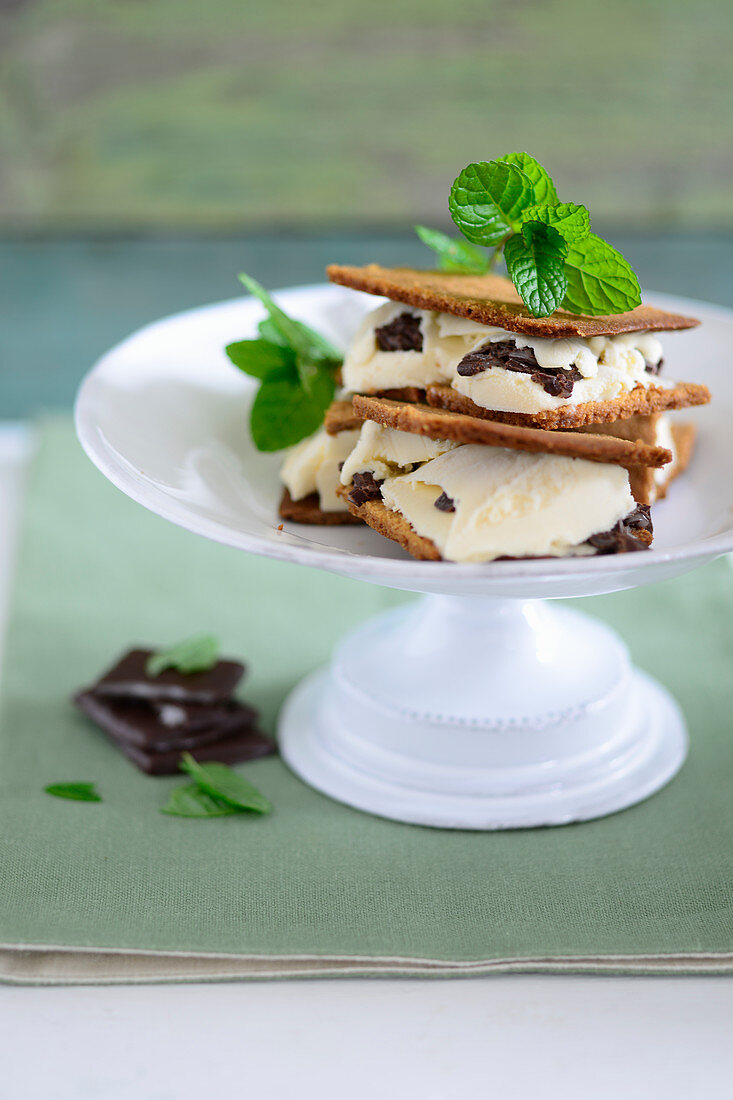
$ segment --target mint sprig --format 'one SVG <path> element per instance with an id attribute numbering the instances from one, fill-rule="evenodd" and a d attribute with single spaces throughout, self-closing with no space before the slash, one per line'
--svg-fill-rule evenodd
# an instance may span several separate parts
<path id="1" fill-rule="evenodd" d="M 245 813 L 263 815 L 271 812 L 272 806 L 256 787 L 228 766 L 217 762 L 198 763 L 191 754 L 186 752 L 182 756 L 179 766 L 194 781 L 172 789 L 167 802 L 159 811 L 167 815 L 194 818 L 213 818 Z"/>
<path id="2" fill-rule="evenodd" d="M 630 265 L 616 249 L 591 231 L 589 211 L 581 204 L 560 203 L 554 183 L 542 165 L 525 152 L 509 153 L 496 160 L 469 164 L 454 181 L 449 198 L 450 215 L 473 251 L 462 253 L 459 242 L 426 227 L 416 227 L 419 237 L 441 255 L 441 269 L 477 273 L 492 269 L 503 252 L 509 275 L 531 315 L 538 317 L 550 316 L 559 307 L 570 313 L 594 316 L 626 312 L 641 303 L 640 285 Z M 494 251 L 482 267 L 476 254 L 477 246 L 494 246 Z M 446 266 L 455 259 L 457 266 Z"/>
<path id="3" fill-rule="evenodd" d="M 156 677 L 168 669 L 173 669 L 185 675 L 207 671 L 214 667 L 219 657 L 219 642 L 213 635 L 200 635 L 183 641 L 167 648 L 158 651 L 151 655 L 146 663 L 146 674 L 150 677 Z"/>
<path id="4" fill-rule="evenodd" d="M 281 450 L 297 443 L 318 429 L 335 392 L 335 372 L 341 361 L 341 356 L 328 340 L 303 323 L 288 316 L 257 281 L 244 273 L 238 276 L 245 288 L 262 302 L 269 315 L 258 324 L 259 339 L 238 341 L 227 346 L 224 351 L 235 366 L 261 382 L 250 415 L 250 429 L 257 450 L 268 452 Z"/>
<path id="5" fill-rule="evenodd" d="M 190 753 L 183 753 L 180 768 L 188 774 L 199 788 L 211 797 L 218 799 L 240 811 L 247 811 L 263 814 L 269 813 L 272 808 L 270 803 L 250 782 L 226 765 L 215 762 L 201 764 L 197 762 Z"/>

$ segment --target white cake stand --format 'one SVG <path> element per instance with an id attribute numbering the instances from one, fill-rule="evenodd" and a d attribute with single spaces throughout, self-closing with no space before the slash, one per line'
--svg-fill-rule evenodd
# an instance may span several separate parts
<path id="1" fill-rule="evenodd" d="M 107 354 L 84 380 L 76 405 L 77 433 L 86 453 L 104 474 L 135 501 L 184 528 L 233 547 L 391 587 L 427 594 L 420 600 L 367 622 L 338 644 L 331 664 L 295 687 L 279 720 L 282 756 L 297 775 L 331 797 L 377 815 L 422 825 L 483 830 L 560 824 L 592 818 L 623 809 L 657 791 L 676 773 L 685 758 L 687 737 L 681 713 L 666 689 L 632 666 L 624 642 L 605 625 L 546 599 L 603 594 L 678 575 L 733 549 L 733 487 L 729 425 L 733 383 L 727 364 L 733 351 L 733 313 L 698 303 L 656 296 L 658 304 L 703 318 L 703 328 L 667 337 L 665 353 L 667 375 L 710 384 L 716 403 L 695 415 L 703 430 L 693 466 L 655 511 L 655 548 L 649 552 L 600 558 L 465 565 L 416 561 L 367 528 L 278 527 L 278 458 L 255 452 L 245 427 L 254 384 L 230 365 L 221 350 L 225 343 L 253 334 L 262 308 L 250 299 L 239 299 L 178 315 L 143 329 Z M 373 299 L 335 286 L 284 290 L 278 297 L 284 308 L 344 344 Z"/>

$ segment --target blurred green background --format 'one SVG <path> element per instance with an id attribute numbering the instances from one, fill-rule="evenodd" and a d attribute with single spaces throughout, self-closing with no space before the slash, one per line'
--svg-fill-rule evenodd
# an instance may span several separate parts
<path id="1" fill-rule="evenodd" d="M 587 203 L 597 223 L 657 227 L 730 226 L 733 219 L 730 179 L 733 166 L 732 0 L 316 0 L 0 0 L 0 224 L 15 230 L 247 230 L 257 228 L 396 225 L 420 219 L 445 224 L 447 192 L 453 177 L 467 162 L 525 148 L 547 164 L 564 197 Z"/>
<path id="2" fill-rule="evenodd" d="M 430 265 L 432 257 L 410 228 L 417 221 L 448 228 L 447 195 L 453 177 L 468 162 L 523 148 L 547 164 L 563 198 L 588 204 L 596 228 L 626 254 L 645 287 L 733 304 L 731 175 L 733 171 L 733 0 L 271 0 L 0 0 L 0 418 L 30 415 L 41 407 L 68 407 L 83 372 L 113 343 L 157 316 L 241 293 L 235 273 L 245 268 L 271 288 L 322 279 L 327 261 Z"/>

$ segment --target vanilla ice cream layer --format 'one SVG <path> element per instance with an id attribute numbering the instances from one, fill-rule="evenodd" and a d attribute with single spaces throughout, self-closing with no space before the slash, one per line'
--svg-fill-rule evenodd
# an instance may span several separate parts
<path id="1" fill-rule="evenodd" d="M 480 406 L 500 411 L 532 413 L 593 401 L 607 401 L 633 389 L 637 385 L 665 385 L 645 369 L 647 363 L 656 366 L 662 357 L 662 347 L 658 337 L 649 333 L 628 333 L 607 337 L 548 339 L 528 336 L 481 324 L 451 314 L 422 311 L 400 303 L 387 302 L 365 318 L 344 360 L 342 381 L 353 392 L 370 393 L 412 386 L 423 388 L 432 383 L 446 382 Z M 518 347 L 531 347 L 540 367 L 547 370 L 577 368 L 582 377 L 568 398 L 553 397 L 527 375 L 496 366 L 471 377 L 457 375 L 457 367 L 465 356 L 490 342 L 500 342 L 510 340 Z M 422 351 L 380 351 L 376 341 L 376 329 L 390 323 L 404 312 L 419 318 L 423 344 Z"/>
<path id="2" fill-rule="evenodd" d="M 373 393 L 388 389 L 416 386 L 422 388 L 430 383 L 442 381 L 443 376 L 436 362 L 433 348 L 435 344 L 435 314 L 411 308 L 400 303 L 388 302 L 366 316 L 355 336 L 345 357 L 342 368 L 342 384 L 349 390 L 362 393 Z M 423 351 L 381 351 L 377 345 L 375 330 L 393 321 L 404 312 L 419 318 L 423 344 Z"/>
<path id="3" fill-rule="evenodd" d="M 344 463 L 341 473 L 341 484 L 348 485 L 353 479 L 354 474 L 369 472 L 377 480 L 393 477 L 418 464 L 425 463 L 458 446 L 452 442 L 432 439 L 380 425 L 367 420 L 363 425 L 354 448 Z"/>
<path id="4" fill-rule="evenodd" d="M 336 493 L 340 475 L 340 465 L 352 451 L 359 437 L 359 429 L 344 431 L 332 436 L 322 428 L 309 438 L 289 449 L 281 469 L 281 477 L 293 500 L 300 500 L 316 490 L 319 495 L 319 505 L 322 511 L 348 512 L 348 506 Z"/>
<path id="5" fill-rule="evenodd" d="M 385 505 L 403 514 L 418 534 L 432 540 L 445 560 L 460 562 L 481 562 L 504 556 L 517 557 L 564 556 L 594 552 L 583 545 L 590 536 L 607 531 L 636 508 L 625 468 L 569 457 L 528 453 L 479 445 L 462 445 L 427 463 L 411 473 L 387 479 L 380 488 Z M 454 502 L 454 513 L 437 510 L 434 503 L 443 492 Z"/>

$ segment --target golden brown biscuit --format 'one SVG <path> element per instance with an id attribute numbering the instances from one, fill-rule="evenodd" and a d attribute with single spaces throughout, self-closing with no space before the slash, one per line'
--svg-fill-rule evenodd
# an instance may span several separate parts
<path id="1" fill-rule="evenodd" d="M 328 512 L 320 510 L 318 493 L 314 492 L 299 500 L 293 501 L 288 490 L 284 489 L 279 508 L 279 515 L 284 519 L 296 523 L 312 525 L 355 525 L 361 521 L 350 513 L 340 511 Z"/>
<path id="2" fill-rule="evenodd" d="M 663 499 L 666 495 L 670 483 L 678 476 L 685 471 L 691 460 L 694 450 L 696 439 L 696 428 L 694 424 L 687 423 L 672 426 L 671 430 L 676 452 L 676 458 L 669 476 L 658 489 L 657 499 Z"/>
<path id="3" fill-rule="evenodd" d="M 468 275 L 400 268 L 384 268 L 375 264 L 360 267 L 331 264 L 326 271 L 332 282 L 408 304 L 420 309 L 455 314 L 485 325 L 497 326 L 506 330 L 547 338 L 588 337 L 638 331 L 688 329 L 700 324 L 696 319 L 642 305 L 630 311 L 616 315 L 592 317 L 574 315 L 560 310 L 546 318 L 536 318 L 530 314 L 509 279 L 495 275 Z"/>
<path id="4" fill-rule="evenodd" d="M 353 399 L 354 412 L 363 419 L 370 420 L 391 428 L 436 439 L 445 439 L 464 444 L 480 444 L 539 453 L 556 454 L 623 466 L 627 468 L 643 466 L 662 467 L 672 460 L 671 452 L 653 442 L 645 442 L 632 438 L 618 438 L 609 434 L 551 431 L 478 418 L 458 412 L 357 394 Z"/>
<path id="5" fill-rule="evenodd" d="M 579 428 L 585 425 L 608 422 L 635 416 L 705 404 L 710 401 L 710 392 L 705 385 L 690 383 L 677 383 L 673 387 L 665 388 L 653 385 L 646 387 L 639 385 L 627 393 L 605 402 L 588 402 L 530 414 L 498 411 L 483 408 L 444 383 L 431 385 L 427 387 L 427 401 L 430 406 L 448 409 L 475 417 L 507 423 L 550 430 Z"/>
<path id="6" fill-rule="evenodd" d="M 326 412 L 324 420 L 324 428 L 329 435 L 336 435 L 343 431 L 360 429 L 363 420 L 357 416 L 350 400 L 338 400 L 332 402 Z"/>
<path id="7" fill-rule="evenodd" d="M 383 502 L 374 500 L 360 505 L 349 504 L 350 511 L 355 518 L 366 523 L 381 535 L 396 542 L 415 558 L 423 560 L 442 560 L 440 553 L 432 540 L 419 535 L 403 515 L 388 508 Z"/>
<path id="8" fill-rule="evenodd" d="M 656 413 L 645 416 L 639 415 L 607 423 L 585 425 L 573 430 L 579 433 L 588 433 L 611 436 L 616 438 L 633 441 L 638 441 L 651 445 L 656 444 L 658 420 L 662 414 Z M 635 500 L 639 503 L 648 504 L 657 499 L 654 471 L 646 466 L 636 466 L 629 469 L 630 488 Z"/>

